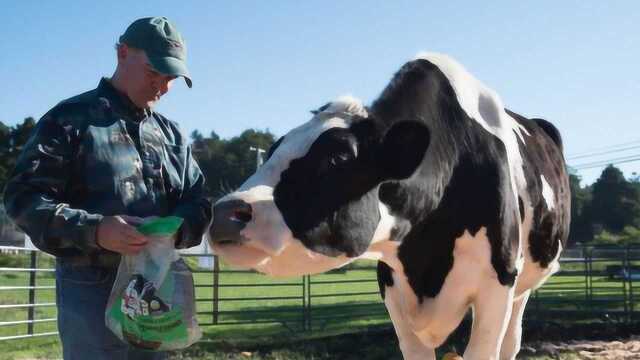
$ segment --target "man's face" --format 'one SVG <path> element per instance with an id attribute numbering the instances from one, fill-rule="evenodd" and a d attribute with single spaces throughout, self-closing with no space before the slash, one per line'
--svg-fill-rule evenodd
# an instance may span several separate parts
<path id="1" fill-rule="evenodd" d="M 118 52 L 119 63 L 122 69 L 122 77 L 128 97 L 137 106 L 141 108 L 149 108 L 154 106 L 161 96 L 168 92 L 176 76 L 167 75 L 161 74 L 153 68 L 145 52 L 141 50 L 136 49 L 123 45 Z"/>

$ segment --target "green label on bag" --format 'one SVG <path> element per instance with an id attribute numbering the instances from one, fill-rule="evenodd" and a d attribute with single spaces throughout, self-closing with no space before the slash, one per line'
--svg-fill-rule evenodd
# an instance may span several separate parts
<path id="1" fill-rule="evenodd" d="M 150 236 L 156 235 L 159 236 L 170 236 L 176 233 L 182 224 L 184 219 L 174 216 L 168 216 L 166 217 L 161 217 L 150 220 L 142 224 L 137 226 L 137 231 L 145 235 Z"/>
<path id="2" fill-rule="evenodd" d="M 124 338 L 131 344 L 141 348 L 152 350 L 156 350 L 162 348 L 171 348 L 171 343 L 182 343 L 188 341 L 188 335 L 187 328 L 183 321 L 183 311 L 178 307 L 164 313 L 156 315 L 138 315 L 133 318 L 123 314 L 121 310 L 122 299 L 118 299 L 113 305 L 110 311 L 110 316 L 122 325 L 122 333 Z"/>

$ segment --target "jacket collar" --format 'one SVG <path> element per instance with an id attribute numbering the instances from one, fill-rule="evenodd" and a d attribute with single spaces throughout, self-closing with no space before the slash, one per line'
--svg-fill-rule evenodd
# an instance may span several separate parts
<path id="1" fill-rule="evenodd" d="M 138 122 L 153 114 L 153 110 L 148 108 L 144 109 L 139 108 L 130 100 L 128 96 L 120 92 L 113 86 L 108 78 L 102 78 L 97 88 L 98 96 L 106 98 L 114 111 L 124 118 Z"/>

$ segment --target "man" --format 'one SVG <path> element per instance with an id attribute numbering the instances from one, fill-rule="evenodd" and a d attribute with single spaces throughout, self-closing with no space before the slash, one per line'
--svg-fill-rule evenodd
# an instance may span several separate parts
<path id="1" fill-rule="evenodd" d="M 111 79 L 103 78 L 96 89 L 63 101 L 42 117 L 19 158 L 5 192 L 5 205 L 9 214 L 40 249 L 56 256 L 56 269 L 58 324 L 65 359 L 133 359 L 162 358 L 164 354 L 145 352 L 134 349 L 117 339 L 105 325 L 104 313 L 121 255 L 138 254 L 152 239 L 136 232 L 135 225 L 144 217 L 175 215 L 185 219 L 175 239 L 177 249 L 198 245 L 211 219 L 210 203 L 203 197 L 204 178 L 183 135 L 176 124 L 153 110 L 153 105 L 170 89 L 176 77 L 183 77 L 190 88 L 191 80 L 185 62 L 186 51 L 184 41 L 174 26 L 164 17 L 136 19 L 127 29 L 117 45 L 117 67 Z"/>

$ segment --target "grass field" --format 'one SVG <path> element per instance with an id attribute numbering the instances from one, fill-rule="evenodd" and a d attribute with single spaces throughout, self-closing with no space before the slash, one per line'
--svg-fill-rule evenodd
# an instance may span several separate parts
<path id="1" fill-rule="evenodd" d="M 372 341 L 371 329 L 384 329 L 387 333 L 392 326 L 379 296 L 375 270 L 372 262 L 359 262 L 344 270 L 309 277 L 286 280 L 274 280 L 258 274 L 245 272 L 223 272 L 218 277 L 217 314 L 214 318 L 214 275 L 210 273 L 194 273 L 200 324 L 203 329 L 203 341 L 188 351 L 175 355 L 175 359 L 234 359 L 236 355 L 240 358 L 267 359 L 329 359 L 328 354 L 347 353 L 350 345 L 340 343 L 340 338 L 347 337 L 352 341 L 369 342 L 371 358 L 392 359 L 399 355 L 395 338 L 387 334 L 384 341 Z M 606 266 L 617 262 L 604 262 L 591 263 L 590 270 L 593 276 L 586 277 L 584 273 L 586 265 L 582 263 L 570 263 L 563 266 L 564 273 L 552 277 L 544 287 L 539 290 L 530 302 L 527 314 L 533 314 L 537 311 L 555 311 L 557 318 L 566 321 L 599 321 L 604 312 L 623 313 L 630 309 L 634 282 L 609 279 L 604 272 Z M 60 347 L 55 335 L 41 338 L 1 341 L 3 349 L 0 359 L 41 358 L 60 358 Z M 0 305 L 28 303 L 28 290 L 1 290 Z M 28 285 L 28 273 L 0 273 L 0 287 Z M 0 322 L 27 320 L 27 309 L 4 309 L 0 307 Z M 4 254 L 0 267 L 28 267 L 27 256 L 14 256 L 8 260 Z M 0 327 L 0 337 L 26 334 L 27 324 Z M 36 303 L 55 303 L 55 293 L 52 288 L 35 291 Z M 34 319 L 56 318 L 55 306 L 35 307 Z M 37 273 L 37 286 L 54 286 L 55 282 L 52 273 Z M 34 333 L 56 331 L 55 322 L 34 323 Z M 52 268 L 52 258 L 40 257 L 38 268 Z M 253 355 L 241 355 L 243 347 Z M 274 345 L 267 349 L 259 347 L 266 343 Z M 222 269 L 228 271 L 223 264 Z"/>

